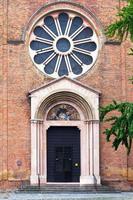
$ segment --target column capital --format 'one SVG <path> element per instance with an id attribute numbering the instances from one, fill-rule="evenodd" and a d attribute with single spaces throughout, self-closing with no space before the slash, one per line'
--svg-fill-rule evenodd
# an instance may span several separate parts
<path id="1" fill-rule="evenodd" d="M 99 120 L 97 119 L 89 119 L 91 120 L 87 120 L 83 121 L 87 124 L 94 123 L 99 123 Z"/>
<path id="2" fill-rule="evenodd" d="M 33 123 L 38 124 L 36 123 L 41 124 L 43 123 L 43 120 L 41 119 L 31 119 L 31 121 L 30 119 L 31 123 Z"/>

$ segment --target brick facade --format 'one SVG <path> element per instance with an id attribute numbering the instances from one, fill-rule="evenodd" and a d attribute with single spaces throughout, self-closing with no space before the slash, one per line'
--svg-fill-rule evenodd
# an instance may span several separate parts
<path id="1" fill-rule="evenodd" d="M 49 8 L 47 4 L 59 1 L 35 0 L 14 0 L 1 0 L 0 3 L 0 88 L 1 92 L 0 99 L 0 188 L 10 188 L 15 187 L 23 180 L 29 180 L 30 172 L 31 153 L 30 128 L 30 100 L 28 97 L 28 92 L 33 89 L 39 87 L 40 85 L 48 83 L 51 79 L 41 74 L 33 65 L 28 53 L 28 37 L 30 30 L 30 26 L 34 21 L 33 14 L 40 8 L 44 8 L 46 12 Z M 133 101 L 132 90 L 132 85 L 128 80 L 132 73 L 132 57 L 128 55 L 130 44 L 128 41 L 121 44 L 107 40 L 101 50 L 95 67 L 88 73 L 77 79 L 82 83 L 101 91 L 100 104 L 101 106 L 111 102 L 113 98 L 118 101 Z M 101 134 L 100 137 L 100 172 L 102 181 L 120 188 L 129 190 L 133 181 L 133 162 L 132 157 L 133 151 L 127 158 L 126 151 L 121 147 L 116 153 L 112 148 L 110 143 L 106 143 L 105 136 Z M 115 15 L 117 11 L 116 7 L 120 6 L 117 0 L 108 1 L 110 0 L 82 0 L 84 1 L 76 0 L 71 2 L 81 6 L 81 13 L 83 9 L 82 7 L 88 8 L 97 18 L 101 23 L 100 27 L 105 27 L 115 19 Z M 18 159 L 22 161 L 22 166 L 18 168 L 17 163 Z M 62 8 L 66 5 L 62 2 Z M 101 132 L 105 128 L 101 126 Z M 56 4 L 52 8 L 56 8 L 57 4 Z M 43 9 L 39 11 L 43 13 Z M 26 27 L 28 31 L 25 31 Z"/>

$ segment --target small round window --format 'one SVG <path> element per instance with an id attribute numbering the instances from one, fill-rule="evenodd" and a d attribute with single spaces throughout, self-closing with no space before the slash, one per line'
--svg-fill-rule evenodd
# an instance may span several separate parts
<path id="1" fill-rule="evenodd" d="M 74 13 L 64 12 L 56 13 L 54 12 L 40 19 L 35 25 L 31 34 L 30 41 L 29 49 L 31 58 L 33 62 L 39 70 L 45 74 L 50 76 L 54 78 L 57 78 L 65 75 L 70 77 L 75 78 L 83 74 L 89 70 L 94 64 L 97 58 L 98 52 L 98 39 L 96 34 L 90 23 L 84 18 Z"/>

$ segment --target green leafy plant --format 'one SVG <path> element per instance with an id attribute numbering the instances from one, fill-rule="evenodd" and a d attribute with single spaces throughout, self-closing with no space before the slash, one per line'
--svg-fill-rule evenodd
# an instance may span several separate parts
<path id="1" fill-rule="evenodd" d="M 127 1 L 127 6 L 126 6 L 119 10 L 118 11 L 117 15 L 118 19 L 118 20 L 108 26 L 105 31 L 106 35 L 110 37 L 119 39 L 121 41 L 126 40 L 128 36 L 130 39 L 132 43 L 133 41 L 133 0 L 124 0 Z M 131 50 L 129 54 L 129 55 L 133 55 L 133 48 L 129 49 Z"/>
<path id="2" fill-rule="evenodd" d="M 127 0 L 128 3 L 127 6 L 126 6 L 119 10 L 117 16 L 118 16 L 118 20 L 115 22 L 109 25 L 106 30 L 106 35 L 110 37 L 116 37 L 121 41 L 125 40 L 129 36 L 131 41 L 133 42 L 133 0 Z"/>
<path id="3" fill-rule="evenodd" d="M 125 146 L 127 150 L 127 152 L 128 156 L 131 150 L 131 149 L 133 137 L 133 103 L 127 102 L 123 102 L 119 103 L 115 101 L 112 101 L 114 102 L 104 107 L 100 108 L 100 118 L 101 122 L 106 122 L 110 123 L 110 127 L 105 129 L 104 134 L 106 134 L 106 140 L 108 141 L 113 140 L 112 145 L 112 146 L 116 151 L 118 148 L 120 144 L 121 146 L 121 144 Z M 133 0 L 125 0 L 127 1 L 127 5 L 121 9 L 119 9 L 117 16 L 118 16 L 118 20 L 108 26 L 105 32 L 108 37 L 115 38 L 119 39 L 121 41 L 125 40 L 129 37 L 130 41 L 133 42 Z M 111 115 L 112 111 L 117 111 L 117 114 L 113 115 Z M 133 48 L 131 48 L 130 55 L 133 55 Z M 131 80 L 133 84 L 133 77 L 132 77 L 128 80 Z"/>
<path id="4" fill-rule="evenodd" d="M 110 141 L 111 136 L 113 140 L 112 147 L 114 147 L 116 151 L 117 150 L 120 144 L 125 145 L 126 149 L 127 147 L 127 152 L 129 155 L 131 148 L 133 136 L 133 103 L 126 102 L 120 103 L 115 102 L 117 101 L 113 101 L 113 103 L 108 105 L 105 107 L 101 107 L 100 110 L 100 120 L 106 122 L 110 122 L 111 127 L 106 129 L 104 132 L 105 135 L 106 133 L 106 140 L 109 141 Z M 117 109 L 118 113 L 117 115 L 108 116 L 107 114 L 113 112 L 111 111 L 116 111 Z"/>

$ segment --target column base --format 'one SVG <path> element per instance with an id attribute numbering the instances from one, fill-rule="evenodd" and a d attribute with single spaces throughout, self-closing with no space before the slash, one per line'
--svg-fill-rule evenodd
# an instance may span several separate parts
<path id="1" fill-rule="evenodd" d="M 46 184 L 47 183 L 47 179 L 46 176 L 40 176 L 40 184 Z"/>
<path id="2" fill-rule="evenodd" d="M 40 178 L 40 184 L 46 184 L 47 183 L 46 178 L 47 177 L 43 176 L 38 177 L 37 175 L 35 176 L 30 176 L 30 184 L 33 185 L 38 185 L 39 178 Z"/>
<path id="3" fill-rule="evenodd" d="M 38 185 L 38 176 L 36 175 L 32 176 L 31 174 L 30 179 L 30 184 L 33 185 Z"/>
<path id="4" fill-rule="evenodd" d="M 96 184 L 100 185 L 101 183 L 101 177 L 97 175 L 95 175 L 96 183 Z"/>
<path id="5" fill-rule="evenodd" d="M 97 181 L 96 177 L 92 175 L 90 176 L 81 176 L 80 179 L 80 184 L 90 184 L 91 185 L 98 184 Z"/>

